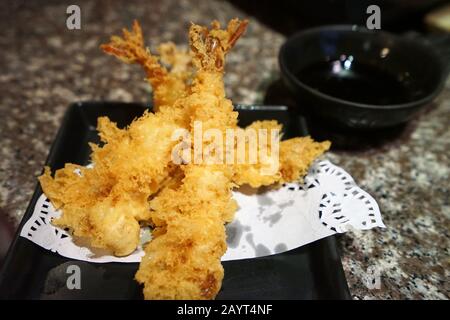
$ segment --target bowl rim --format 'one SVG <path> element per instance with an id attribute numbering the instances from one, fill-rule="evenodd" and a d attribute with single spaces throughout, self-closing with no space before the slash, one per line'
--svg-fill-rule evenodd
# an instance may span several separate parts
<path id="1" fill-rule="evenodd" d="M 401 109 L 413 108 L 427 103 L 435 99 L 442 90 L 445 85 L 446 79 L 444 69 L 440 58 L 435 49 L 430 45 L 412 38 L 402 37 L 383 30 L 371 30 L 359 25 L 326 25 L 322 26 L 310 28 L 298 32 L 288 38 L 282 45 L 279 51 L 278 58 L 281 73 L 286 76 L 297 85 L 314 95 L 332 102 L 359 108 L 378 110 Z M 393 104 L 385 104 L 379 105 L 363 103 L 353 101 L 339 98 L 333 96 L 319 91 L 299 80 L 289 69 L 286 65 L 284 56 L 289 44 L 296 40 L 305 36 L 318 33 L 325 31 L 346 31 L 371 34 L 374 35 L 381 35 L 397 41 L 408 42 L 427 50 L 433 57 L 440 71 L 438 83 L 434 89 L 424 97 L 418 100 L 403 103 Z"/>

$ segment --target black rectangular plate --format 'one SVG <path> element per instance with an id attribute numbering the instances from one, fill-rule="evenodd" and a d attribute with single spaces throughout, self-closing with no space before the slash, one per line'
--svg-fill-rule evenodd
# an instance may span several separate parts
<path id="1" fill-rule="evenodd" d="M 20 230 L 32 214 L 36 201 L 43 192 L 38 185 L 13 242 L 10 248 L 0 275 L 0 299 L 142 299 L 142 289 L 133 279 L 138 267 L 138 263 L 116 263 L 96 264 L 68 259 L 46 250 L 26 239 L 19 236 Z M 350 295 L 337 248 L 335 237 L 330 237 L 281 254 L 258 258 L 224 262 L 225 273 L 222 288 L 216 299 L 349 299 Z M 71 105 L 65 116 L 46 163 L 54 170 L 62 167 L 68 162 L 86 165 L 89 161 L 90 150 L 87 142 L 99 142 L 95 125 L 99 116 L 107 116 L 121 127 L 125 126 L 148 109 L 145 105 L 107 102 L 85 102 Z M 264 119 L 275 119 L 284 125 L 285 137 L 299 136 L 307 133 L 304 123 L 287 108 L 280 106 L 236 106 L 240 113 L 239 120 L 242 127 L 254 121 Z M 81 290 L 67 290 L 66 282 L 69 275 L 66 268 L 70 265 L 78 265 L 81 270 Z"/>

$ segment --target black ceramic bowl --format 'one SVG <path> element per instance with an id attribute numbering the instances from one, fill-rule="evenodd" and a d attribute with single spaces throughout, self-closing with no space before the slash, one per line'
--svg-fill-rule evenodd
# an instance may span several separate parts
<path id="1" fill-rule="evenodd" d="M 444 86 L 446 74 L 443 62 L 433 47 L 416 39 L 401 37 L 380 31 L 371 31 L 357 26 L 326 26 L 300 32 L 287 40 L 280 50 L 279 61 L 283 80 L 297 100 L 302 112 L 326 122 L 345 127 L 371 129 L 388 127 L 403 123 L 412 118 L 420 108 L 426 105 L 436 97 Z"/>

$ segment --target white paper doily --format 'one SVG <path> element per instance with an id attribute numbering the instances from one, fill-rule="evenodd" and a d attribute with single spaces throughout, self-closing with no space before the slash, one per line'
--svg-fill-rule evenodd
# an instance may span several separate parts
<path id="1" fill-rule="evenodd" d="M 344 170 L 328 161 L 321 161 L 314 164 L 302 184 L 290 183 L 279 189 L 262 191 L 248 190 L 235 191 L 234 196 L 239 206 L 234 221 L 226 226 L 228 249 L 222 259 L 224 261 L 259 257 L 288 251 L 328 236 L 346 231 L 350 228 L 365 230 L 377 227 L 384 227 L 378 205 L 369 194 L 357 186 L 352 177 Z M 32 217 L 28 220 L 22 229 L 20 235 L 46 249 L 72 259 L 101 263 L 110 262 L 139 262 L 144 253 L 141 246 L 132 254 L 126 257 L 116 257 L 82 244 L 79 239 L 75 241 L 68 232 L 52 225 L 51 219 L 60 215 L 44 194 L 37 201 Z"/>

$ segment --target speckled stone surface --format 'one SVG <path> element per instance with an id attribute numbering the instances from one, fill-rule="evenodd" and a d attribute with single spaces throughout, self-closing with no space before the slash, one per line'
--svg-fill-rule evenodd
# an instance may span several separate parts
<path id="1" fill-rule="evenodd" d="M 82 30 L 68 31 L 65 25 L 67 3 L 53 2 L 44 6 L 17 1 L 9 5 L 1 4 L 0 71 L 0 211 L 18 224 L 33 193 L 36 181 L 67 106 L 77 100 L 149 101 L 150 92 L 141 72 L 137 68 L 123 64 L 101 53 L 97 46 L 125 26 L 129 26 L 135 17 L 141 21 L 147 42 L 153 47 L 161 41 L 172 40 L 178 43 L 186 43 L 186 32 L 190 21 L 206 23 L 215 18 L 223 22 L 233 17 L 246 16 L 226 2 L 170 1 L 75 1 L 82 9 Z M 366 232 L 350 232 L 339 237 L 343 265 L 352 296 L 357 299 L 449 299 L 450 254 L 449 160 L 450 140 L 450 81 L 444 91 L 432 108 L 408 126 L 407 132 L 389 144 L 361 152 L 338 151 L 329 153 L 328 158 L 351 173 L 360 186 L 378 199 L 387 229 L 378 229 Z M 247 32 L 227 60 L 226 86 L 229 97 L 239 103 L 261 103 L 267 84 L 278 76 L 277 52 L 285 38 L 253 20 Z M 369 289 L 365 284 L 365 280 L 372 267 L 380 271 L 381 289 Z"/>

